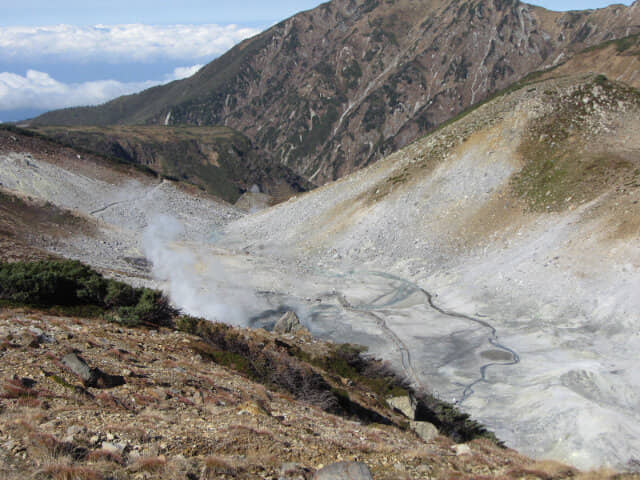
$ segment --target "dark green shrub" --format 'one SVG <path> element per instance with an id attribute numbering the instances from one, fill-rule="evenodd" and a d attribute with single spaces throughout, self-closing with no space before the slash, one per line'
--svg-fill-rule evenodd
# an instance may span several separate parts
<path id="1" fill-rule="evenodd" d="M 14 302 L 40 306 L 62 305 L 63 306 L 100 304 L 106 292 L 107 285 L 106 280 L 93 270 L 77 261 L 64 260 L 66 261 L 48 261 L 5 263 L 0 263 L 0 298 Z"/>
<path id="2" fill-rule="evenodd" d="M 145 288 L 143 289 L 136 289 L 137 302 L 133 305 L 127 305 L 116 308 L 117 315 L 116 319 L 118 322 L 128 326 L 136 326 L 142 324 L 164 326 L 170 326 L 172 317 L 176 312 L 169 304 L 167 299 L 160 292 Z"/>
<path id="3" fill-rule="evenodd" d="M 136 290 L 129 285 L 120 282 L 110 281 L 107 286 L 106 294 L 104 298 L 105 307 L 124 306 L 131 306 L 137 304 L 137 297 Z"/>
<path id="4" fill-rule="evenodd" d="M 144 288 L 134 288 L 121 282 L 105 278 L 93 269 L 77 261 L 67 260 L 53 261 L 0 263 L 0 299 L 13 303 L 41 307 L 53 307 L 80 308 L 84 311 L 88 307 L 101 309 L 105 313 L 111 313 L 110 317 L 122 324 L 133 326 L 142 324 L 164 326 L 171 326 L 171 319 L 178 312 L 171 307 L 168 301 L 161 292 Z"/>

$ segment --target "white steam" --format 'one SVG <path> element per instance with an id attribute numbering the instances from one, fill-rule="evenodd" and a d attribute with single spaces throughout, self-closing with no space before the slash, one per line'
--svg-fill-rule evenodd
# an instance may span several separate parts
<path id="1" fill-rule="evenodd" d="M 266 306 L 253 291 L 243 286 L 248 283 L 236 275 L 231 275 L 226 271 L 221 263 L 205 253 L 206 245 L 181 242 L 185 234 L 184 226 L 175 218 L 165 215 L 158 215 L 153 217 L 143 234 L 143 248 L 145 255 L 153 264 L 153 274 L 156 279 L 164 283 L 164 288 L 173 304 L 180 308 L 184 313 L 212 320 L 238 325 L 246 325 L 251 314 L 263 310 Z"/>

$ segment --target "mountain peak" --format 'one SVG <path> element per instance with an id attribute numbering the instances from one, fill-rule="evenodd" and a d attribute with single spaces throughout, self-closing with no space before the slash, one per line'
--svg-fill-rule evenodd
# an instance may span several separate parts
<path id="1" fill-rule="evenodd" d="M 237 46 L 190 78 L 107 103 L 101 107 L 72 109 L 45 114 L 33 121 L 38 124 L 164 124 L 225 125 L 240 131 L 276 160 L 320 185 L 371 163 L 396 150 L 467 108 L 533 71 L 556 64 L 588 46 L 640 31 L 640 10 L 635 5 L 571 12 L 553 12 L 513 0 L 384 1 L 376 0 L 336 0 L 300 13 Z"/>

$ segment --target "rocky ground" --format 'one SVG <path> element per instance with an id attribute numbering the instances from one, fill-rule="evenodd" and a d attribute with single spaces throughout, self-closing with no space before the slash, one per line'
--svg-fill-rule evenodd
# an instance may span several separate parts
<path id="1" fill-rule="evenodd" d="M 385 355 L 377 340 L 385 338 L 370 310 L 382 317 L 404 346 L 389 336 L 386 343 L 399 363 L 401 350 L 409 352 L 418 377 L 449 400 L 462 401 L 462 407 L 494 428 L 508 444 L 535 456 L 556 458 L 585 467 L 608 461 L 620 468 L 634 468 L 640 439 L 638 416 L 639 380 L 631 353 L 638 348 L 637 290 L 640 247 L 637 240 L 639 220 L 638 93 L 622 85 L 603 88 L 595 77 L 567 77 L 528 85 L 489 103 L 369 168 L 269 210 L 239 219 L 226 227 L 222 245 L 261 258 L 267 272 L 280 271 L 285 290 L 303 298 L 320 298 L 336 320 L 333 329 L 338 337 L 355 337 Z M 489 323 L 497 332 L 498 342 L 518 354 L 486 368 L 494 351 L 491 329 L 471 320 L 453 322 L 428 306 L 421 288 L 433 294 L 437 306 Z M 345 312 L 330 292 L 341 291 L 352 305 L 361 305 L 367 312 Z M 284 283 L 292 265 L 304 266 L 295 281 Z M 401 303 L 386 304 L 376 298 L 397 301 L 400 292 L 409 294 Z M 256 284 L 263 289 L 267 278 L 252 274 Z M 367 275 L 367 271 L 392 274 L 396 279 Z M 312 310 L 308 317 L 313 325 L 321 315 Z"/>
<path id="2" fill-rule="evenodd" d="M 248 216 L 201 193 L 195 196 L 175 184 L 98 167 L 71 153 L 48 155 L 45 146 L 5 137 L 0 156 L 0 181 L 10 196 L 31 196 L 40 213 L 46 201 L 82 219 L 87 231 L 19 245 L 84 260 L 113 275 L 162 286 L 175 303 L 190 313 L 244 325 L 267 326 L 279 308 L 295 309 L 304 324 L 318 337 L 366 344 L 374 354 L 391 361 L 413 381 L 478 417 L 510 445 L 538 458 L 556 458 L 588 469 L 606 463 L 622 470 L 636 470 L 639 444 L 637 350 L 639 252 L 638 171 L 638 93 L 594 76 L 570 77 L 534 83 L 504 95 L 369 168 L 263 212 Z M 126 188 L 130 177 L 136 181 L 135 188 Z"/>
<path id="3" fill-rule="evenodd" d="M 549 462 L 536 462 L 483 439 L 462 446 L 441 435 L 425 442 L 411 431 L 396 425 L 369 424 L 332 415 L 278 391 L 273 391 L 203 357 L 194 348 L 200 338 L 167 329 L 126 328 L 98 319 L 73 317 L 33 310 L 2 308 L 0 318 L 0 476 L 8 480 L 23 478 L 82 479 L 117 479 L 310 478 L 317 469 L 340 460 L 365 462 L 376 479 L 523 479 L 608 478 L 607 472 L 581 476 L 572 468 Z M 108 374 L 123 376 L 124 384 L 110 388 L 87 387 L 66 365 L 69 353 L 79 356 L 90 366 Z M 311 350 L 322 348 L 314 339 L 284 335 L 283 340 Z M 256 330 L 245 334 L 268 339 L 274 335 Z"/>

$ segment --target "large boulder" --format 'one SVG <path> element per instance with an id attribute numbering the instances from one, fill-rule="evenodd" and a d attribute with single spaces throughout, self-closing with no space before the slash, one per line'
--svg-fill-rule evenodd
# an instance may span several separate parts
<path id="1" fill-rule="evenodd" d="M 296 333 L 306 330 L 295 313 L 291 311 L 289 311 L 282 316 L 276 323 L 273 329 L 275 333 L 283 334 Z"/>
<path id="2" fill-rule="evenodd" d="M 387 399 L 388 405 L 400 412 L 409 419 L 414 420 L 415 419 L 416 403 L 413 398 L 407 395 L 403 395 L 405 396 L 394 397 Z"/>
<path id="3" fill-rule="evenodd" d="M 63 365 L 78 377 L 82 382 L 85 387 L 106 388 L 111 388 L 119 386 L 125 383 L 124 377 L 119 375 L 111 375 L 104 372 L 97 368 L 92 368 L 85 362 L 83 358 L 74 353 L 70 353 L 62 358 Z"/>
<path id="4" fill-rule="evenodd" d="M 317 471 L 312 480 L 374 480 L 368 468 L 364 463 L 356 462 L 338 462 L 329 465 Z"/>
<path id="5" fill-rule="evenodd" d="M 439 433 L 437 428 L 432 424 L 428 422 L 420 421 L 412 421 L 410 424 L 411 429 L 423 440 L 427 443 L 437 437 Z"/>

